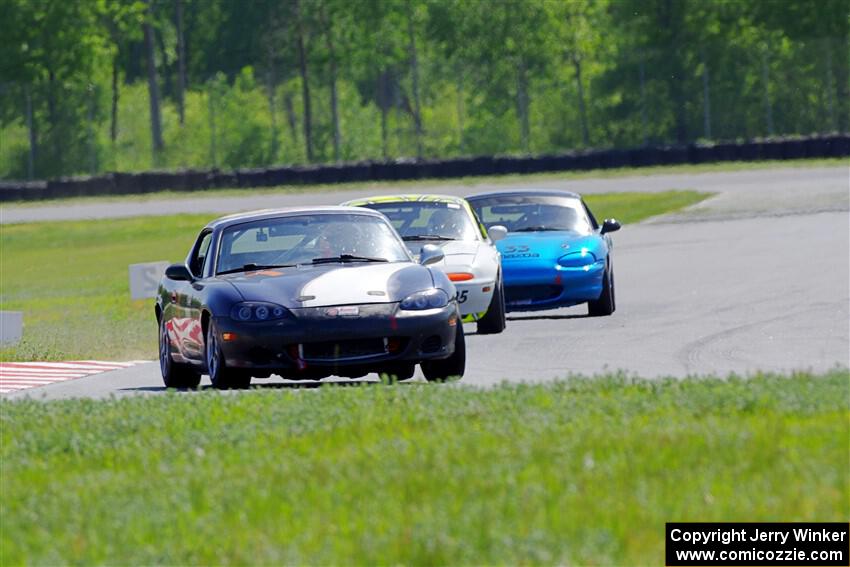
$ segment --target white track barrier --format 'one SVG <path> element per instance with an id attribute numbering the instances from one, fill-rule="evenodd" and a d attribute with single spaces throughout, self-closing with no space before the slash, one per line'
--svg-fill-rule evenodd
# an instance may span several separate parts
<path id="1" fill-rule="evenodd" d="M 166 260 L 159 262 L 133 264 L 129 265 L 129 275 L 130 293 L 133 300 L 155 298 L 159 282 L 169 264 Z"/>
<path id="2" fill-rule="evenodd" d="M 23 313 L 16 311 L 0 311 L 0 344 L 6 346 L 15 344 L 20 341 L 22 336 L 23 322 Z"/>

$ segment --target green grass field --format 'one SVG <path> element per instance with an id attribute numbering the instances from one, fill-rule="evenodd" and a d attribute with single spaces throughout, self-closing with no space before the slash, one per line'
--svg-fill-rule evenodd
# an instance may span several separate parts
<path id="1" fill-rule="evenodd" d="M 504 385 L 487 389 L 422 384 L 323 388 L 317 390 L 265 389 L 231 395 L 208 391 L 106 400 L 0 401 L 0 494 L 0 564 L 315 564 L 594 564 L 663 565 L 665 521 L 847 521 L 850 498 L 850 374 L 838 369 L 823 375 L 645 381 L 621 377 L 575 378 L 545 385 Z"/>
<path id="2" fill-rule="evenodd" d="M 156 328 L 153 316 L 153 301 L 131 301 L 129 295 L 128 264 L 164 260 L 175 262 L 184 258 L 201 227 L 216 215 L 181 215 L 111 220 L 0 225 L 0 302 L 3 310 L 24 311 L 24 338 L 17 346 L 0 350 L 0 360 L 28 360 L 101 359 L 123 360 L 156 358 Z M 625 224 L 625 229 L 614 238 L 627 234 L 629 224 L 656 215 L 677 210 L 705 199 L 710 195 L 689 191 L 670 191 L 656 194 L 627 193 L 592 195 L 586 199 L 599 218 L 616 217 Z"/>
<path id="3" fill-rule="evenodd" d="M 248 191 L 253 196 L 286 193 L 309 193 L 333 191 L 357 191 L 367 194 L 396 187 L 399 192 L 438 191 L 441 185 L 473 186 L 479 184 L 491 184 L 495 185 L 525 183 L 532 187 L 535 182 L 559 180 L 567 182 L 572 180 L 657 175 L 691 174 L 783 168 L 809 168 L 847 166 L 846 159 L 838 158 L 760 161 L 752 162 L 729 162 L 692 165 L 657 166 L 638 168 L 621 168 L 602 170 L 572 171 L 529 174 L 516 174 L 497 176 L 474 176 L 450 179 L 432 179 L 401 181 L 387 181 L 310 185 L 294 185 L 269 188 L 253 188 L 241 189 L 235 188 L 209 189 L 199 193 L 170 191 L 134 195 L 82 197 L 36 201 L 15 201 L 2 204 L 4 208 L 50 206 L 91 202 L 140 202 L 167 199 L 193 198 L 198 195 L 219 197 L 244 195 Z"/>

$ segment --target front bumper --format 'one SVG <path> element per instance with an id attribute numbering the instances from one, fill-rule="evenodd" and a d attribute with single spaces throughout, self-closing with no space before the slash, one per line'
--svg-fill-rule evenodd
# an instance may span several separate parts
<path id="1" fill-rule="evenodd" d="M 495 281 L 477 277 L 476 279 L 459 282 L 453 282 L 457 291 L 456 297 L 461 314 L 465 320 L 476 320 L 485 314 L 488 309 L 491 302 L 495 287 Z"/>
<path id="2" fill-rule="evenodd" d="M 563 307 L 598 299 L 601 294 L 606 260 L 602 259 L 584 267 L 565 267 L 555 262 L 538 261 L 534 262 L 524 261 L 519 265 L 514 265 L 510 262 L 503 263 L 503 269 L 507 311 L 529 311 Z"/>
<path id="3" fill-rule="evenodd" d="M 230 367 L 247 369 L 294 378 L 324 377 L 329 375 L 354 376 L 433 359 L 443 359 L 453 354 L 456 329 L 460 323 L 455 301 L 445 307 L 418 311 L 399 310 L 398 304 L 371 304 L 345 307 L 357 307 L 357 315 L 351 315 L 336 307 L 293 309 L 286 319 L 267 322 L 240 322 L 227 317 L 216 318 L 215 322 L 226 365 Z"/>

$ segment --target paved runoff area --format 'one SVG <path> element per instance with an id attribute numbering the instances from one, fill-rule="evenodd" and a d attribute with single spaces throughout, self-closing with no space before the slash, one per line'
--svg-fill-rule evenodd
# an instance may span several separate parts
<path id="1" fill-rule="evenodd" d="M 503 185 L 417 187 L 415 191 L 466 194 L 496 188 L 560 188 L 586 193 L 688 189 L 717 193 L 713 197 L 685 211 L 625 227 L 614 235 L 613 263 L 616 276 L 617 311 L 610 317 L 588 318 L 585 306 L 534 313 L 508 313 L 508 329 L 500 335 L 475 336 L 474 325 L 467 326 L 467 371 L 462 383 L 485 386 L 503 381 L 547 381 L 575 374 L 589 375 L 620 370 L 628 374 L 655 377 L 804 370 L 822 371 L 850 364 L 850 165 L 838 167 L 768 169 L 713 173 L 660 175 Z M 314 194 L 247 194 L 243 197 L 173 199 L 166 202 L 76 204 L 66 207 L 15 207 L 3 212 L 3 222 L 13 222 L 205 211 L 219 213 L 278 206 L 337 203 L 357 195 L 349 191 Z M 157 362 L 152 362 L 3 395 L 7 397 L 29 396 L 48 399 L 158 393 L 164 392 Z M 279 378 L 253 380 L 259 386 L 286 387 Z"/>

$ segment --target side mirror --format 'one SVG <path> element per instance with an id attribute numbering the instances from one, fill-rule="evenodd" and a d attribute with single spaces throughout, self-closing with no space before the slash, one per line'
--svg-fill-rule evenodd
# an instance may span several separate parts
<path id="1" fill-rule="evenodd" d="M 422 247 L 420 254 L 420 264 L 425 266 L 437 263 L 444 259 L 445 255 L 442 249 L 435 245 L 427 244 Z"/>
<path id="2" fill-rule="evenodd" d="M 188 268 L 183 264 L 172 264 L 166 268 L 165 275 L 168 278 L 175 281 L 192 281 L 193 277 Z"/>
<path id="3" fill-rule="evenodd" d="M 601 228 L 600 234 L 604 234 L 620 230 L 621 226 L 617 220 L 613 219 L 605 219 Z"/>
<path id="4" fill-rule="evenodd" d="M 489 228 L 487 232 L 490 239 L 494 242 L 504 239 L 507 235 L 508 231 L 506 227 L 501 225 L 494 225 Z"/>

